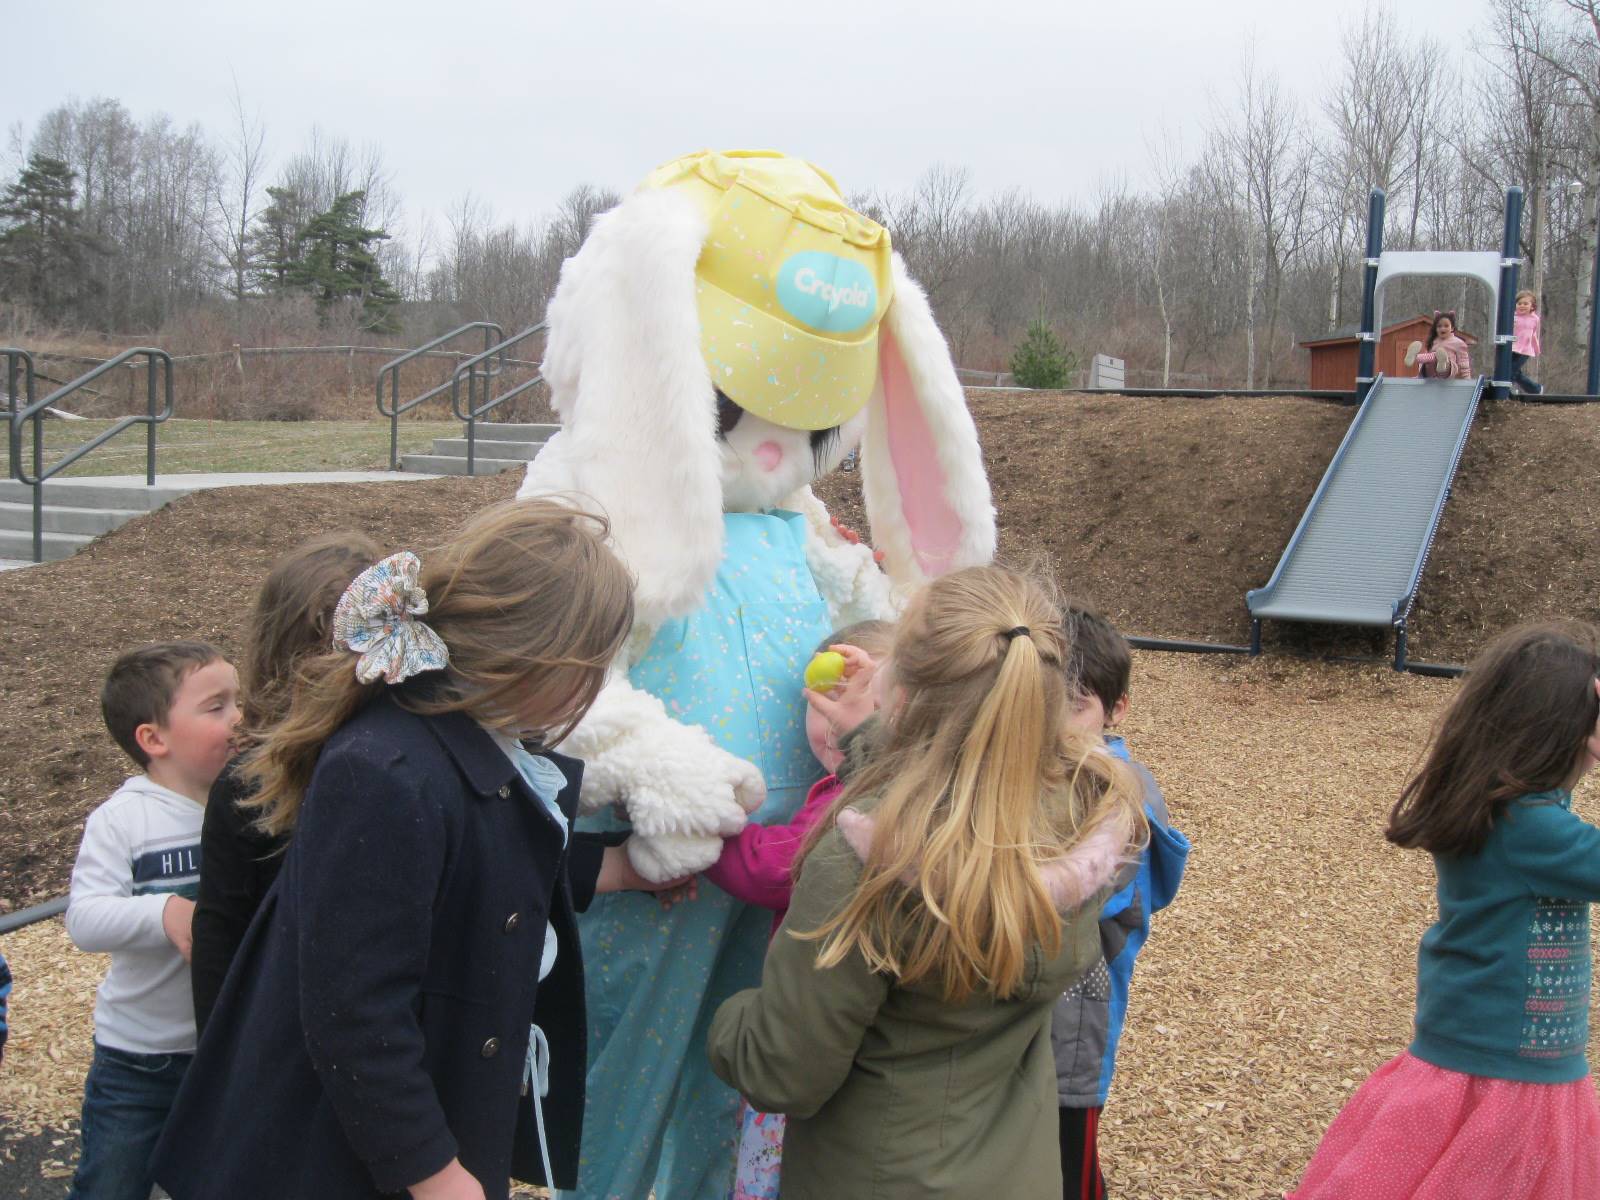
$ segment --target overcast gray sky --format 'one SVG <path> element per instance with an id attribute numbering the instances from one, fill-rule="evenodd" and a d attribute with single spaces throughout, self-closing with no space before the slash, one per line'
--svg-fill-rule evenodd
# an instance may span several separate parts
<path id="1" fill-rule="evenodd" d="M 437 217 L 468 189 L 504 220 L 538 218 L 579 181 L 627 190 L 656 163 L 697 148 L 772 147 L 808 157 L 832 171 L 847 191 L 904 188 L 933 163 L 968 166 L 981 195 L 1017 186 L 1042 201 L 1087 198 L 1108 177 L 1146 178 L 1150 146 L 1166 128 L 1195 145 L 1215 104 L 1230 101 L 1244 45 L 1253 36 L 1258 63 L 1312 103 L 1336 69 L 1340 29 L 1359 19 L 1365 0 L 1109 0 L 811 3 L 507 2 L 353 4 L 283 0 L 245 5 L 191 0 L 58 0 L 28 12 L 25 43 L 11 47 L 0 114 L 30 130 L 40 115 L 71 97 L 116 96 L 140 119 L 160 110 L 223 135 L 231 119 L 233 80 L 267 127 L 269 153 L 279 162 L 303 146 L 314 124 L 330 135 L 381 146 L 412 225 L 424 211 Z M 1443 26 L 1442 39 L 1462 62 L 1483 14 L 1479 5 L 1395 0 L 1383 8 L 1409 30 Z"/>

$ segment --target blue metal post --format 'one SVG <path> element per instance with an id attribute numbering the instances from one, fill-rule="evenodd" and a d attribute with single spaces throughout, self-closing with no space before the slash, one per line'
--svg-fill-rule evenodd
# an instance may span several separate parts
<path id="1" fill-rule="evenodd" d="M 1507 189 L 1498 310 L 1495 327 L 1494 394 L 1502 400 L 1509 395 L 1512 370 L 1511 356 L 1514 325 L 1515 294 L 1517 289 L 1520 263 L 1520 235 L 1524 194 L 1520 186 Z"/>
<path id="2" fill-rule="evenodd" d="M 1375 372 L 1375 356 L 1379 336 L 1375 328 L 1375 290 L 1378 268 L 1378 260 L 1381 253 L 1386 196 L 1383 189 L 1375 187 L 1371 191 L 1364 272 L 1361 329 L 1356 395 L 1357 400 L 1363 400 L 1371 385 Z"/>

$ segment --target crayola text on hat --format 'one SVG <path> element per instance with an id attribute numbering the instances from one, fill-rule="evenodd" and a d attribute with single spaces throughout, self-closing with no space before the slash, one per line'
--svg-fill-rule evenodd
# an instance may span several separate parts
<path id="1" fill-rule="evenodd" d="M 681 190 L 703 207 L 711 226 L 695 272 L 702 351 L 716 386 L 748 412 L 787 428 L 814 430 L 840 424 L 861 410 L 877 381 L 879 323 L 893 295 L 888 231 L 849 208 L 831 175 L 807 162 L 772 151 L 706 151 L 673 160 L 652 172 L 641 187 Z"/>

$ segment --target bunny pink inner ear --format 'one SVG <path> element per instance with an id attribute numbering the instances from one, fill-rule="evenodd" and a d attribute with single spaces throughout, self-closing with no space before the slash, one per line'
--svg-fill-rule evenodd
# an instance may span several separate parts
<path id="1" fill-rule="evenodd" d="M 880 364 L 889 455 L 898 487 L 904 520 L 909 532 L 915 559 L 925 575 L 932 578 L 949 571 L 962 542 L 963 526 L 948 497 L 948 487 L 935 435 L 896 341 L 885 323 L 880 326 Z"/>

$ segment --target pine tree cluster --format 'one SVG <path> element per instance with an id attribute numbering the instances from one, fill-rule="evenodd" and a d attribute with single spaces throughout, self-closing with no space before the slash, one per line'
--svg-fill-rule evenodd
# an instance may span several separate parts
<path id="1" fill-rule="evenodd" d="M 249 237 L 247 275 L 256 296 L 301 292 L 311 294 L 324 314 L 335 305 L 352 304 L 361 309 L 363 326 L 375 332 L 393 332 L 397 327 L 398 292 L 384 276 L 374 248 L 391 235 L 362 223 L 366 194 L 360 190 L 339 194 L 327 210 L 320 212 L 293 187 L 267 188 L 271 203 L 256 218 Z M 47 323 L 67 319 L 76 313 L 95 288 L 95 273 L 87 268 L 93 255 L 113 255 L 118 251 L 83 228 L 75 172 L 63 161 L 36 153 L 0 197 L 0 298 L 29 305 Z"/>

